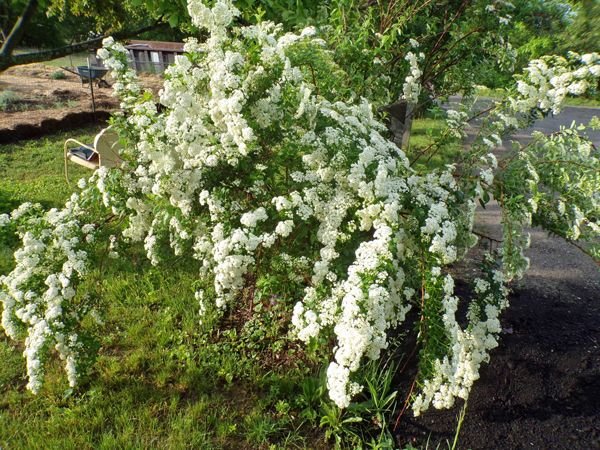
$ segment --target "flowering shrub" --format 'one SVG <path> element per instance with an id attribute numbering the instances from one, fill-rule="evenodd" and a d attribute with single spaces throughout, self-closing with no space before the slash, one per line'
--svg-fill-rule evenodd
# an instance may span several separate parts
<path id="1" fill-rule="evenodd" d="M 498 105 L 484 122 L 477 138 L 460 162 L 422 174 L 413 169 L 404 152 L 386 138 L 387 132 L 365 99 L 341 101 L 345 77 L 312 27 L 291 35 L 270 22 L 248 27 L 231 26 L 239 12 L 229 1 L 217 0 L 211 8 L 199 0 L 188 1 L 193 24 L 210 32 L 206 42 L 188 39 L 184 54 L 167 70 L 158 110 L 153 97 L 138 86 L 123 46 L 108 38 L 99 55 L 112 71 L 124 114 L 114 120 L 124 142 L 123 167 L 97 170 L 61 210 L 44 211 L 27 203 L 9 215 L 0 216 L 1 230 L 18 233 L 24 245 L 15 253 L 16 269 L 0 279 L 3 329 L 14 339 L 24 338 L 30 389 L 36 393 L 42 385 L 45 364 L 54 349 L 63 361 L 71 386 L 92 362 L 96 346 L 83 323 L 102 304 L 76 289 L 102 252 L 118 258 L 128 246 L 140 243 L 152 264 L 159 265 L 171 254 L 187 258 L 199 268 L 198 298 L 200 317 L 236 308 L 246 297 L 248 285 L 254 297 L 274 295 L 287 309 L 293 337 L 310 344 L 335 342 L 327 371 L 327 387 L 331 400 L 343 409 L 362 388 L 352 377 L 367 359 L 376 360 L 388 345 L 388 330 L 401 328 L 411 309 L 417 318 L 405 323 L 418 329 L 419 357 L 418 391 L 413 396 L 413 412 L 452 406 L 456 397 L 466 398 L 500 331 L 499 314 L 507 305 L 507 283 L 527 268 L 525 225 L 539 224 L 570 239 L 597 237 L 600 183 L 599 152 L 572 127 L 547 138 L 539 135 L 498 164 L 492 150 L 502 143 L 503 136 L 531 120 L 531 111 L 558 111 L 566 92 L 581 93 L 599 76 L 600 61 L 597 55 L 532 62 L 513 97 Z M 490 193 L 503 207 L 504 244 L 498 255 L 489 255 L 481 278 L 475 278 L 473 299 L 459 299 L 445 267 L 462 258 L 478 239 L 472 232 L 476 204 L 490 202 Z M 462 136 L 467 118 L 465 112 L 449 111 L 448 136 Z M 412 86 L 420 74 L 414 54 L 404 96 L 419 95 Z M 467 326 L 458 325 L 458 301 L 468 303 Z M 266 275 L 277 278 L 275 283 L 256 282 Z"/>

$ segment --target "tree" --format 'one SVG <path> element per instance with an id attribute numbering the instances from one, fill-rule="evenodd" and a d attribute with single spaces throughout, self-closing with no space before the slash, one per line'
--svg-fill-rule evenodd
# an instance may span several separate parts
<path id="1" fill-rule="evenodd" d="M 581 52 L 596 52 L 600 51 L 600 2 L 597 0 L 581 0 L 579 1 L 574 1 L 572 10 L 569 16 L 570 20 L 569 26 L 565 29 L 561 36 L 563 42 L 562 47 L 564 51 L 573 50 Z"/>
<path id="2" fill-rule="evenodd" d="M 402 0 L 330 0 L 323 2 L 306 0 L 298 2 L 240 2 L 245 20 L 251 22 L 258 17 L 285 23 L 297 29 L 314 24 L 335 53 L 335 58 L 349 78 L 347 89 L 356 95 L 368 97 L 376 106 L 392 113 L 392 124 L 396 124 L 396 141 L 407 147 L 412 117 L 431 105 L 436 98 L 459 92 L 467 94 L 472 92 L 475 80 L 502 79 L 506 82 L 515 62 L 516 53 L 511 45 L 513 20 L 535 3 L 544 14 L 552 8 L 536 0 L 521 0 L 514 2 L 492 2 L 481 0 L 420 0 L 416 1 Z M 406 106 L 394 105 L 398 100 L 407 100 L 407 93 L 410 98 Z M 407 74 L 411 74 L 411 84 L 406 86 Z"/>
<path id="3" fill-rule="evenodd" d="M 35 11 L 20 41 L 20 45 L 33 48 L 38 47 L 40 42 L 47 46 L 59 46 L 64 44 L 64 41 L 58 19 L 53 17 L 47 17 L 45 13 L 38 8 Z M 12 0 L 0 3 L 0 45 L 5 41 L 13 26 L 17 21 L 25 6 L 21 1 Z M 72 24 L 71 26 L 76 26 L 76 24 Z"/>
<path id="4" fill-rule="evenodd" d="M 250 23 L 257 17 L 280 22 L 297 29 L 314 24 L 336 54 L 334 58 L 348 75 L 348 89 L 358 95 L 366 96 L 379 107 L 385 107 L 392 115 L 392 123 L 398 124 L 393 115 L 401 114 L 398 141 L 406 147 L 410 133 L 402 133 L 402 129 L 410 131 L 409 121 L 437 98 L 456 93 L 470 94 L 477 83 L 500 87 L 511 85 L 513 69 L 524 67 L 530 59 L 555 51 L 559 44 L 559 35 L 566 27 L 571 9 L 568 3 L 559 1 L 517 0 L 512 2 L 469 0 L 410 1 L 406 0 L 329 0 L 324 2 L 305 1 L 293 2 L 239 2 L 245 20 Z M 406 96 L 404 92 L 406 77 L 411 71 L 418 85 L 413 92 L 418 94 L 415 104 L 402 107 L 392 104 Z"/>
<path id="5" fill-rule="evenodd" d="M 2 45 L 0 49 L 0 72 L 14 65 L 43 61 L 56 58 L 77 52 L 99 47 L 103 38 L 110 34 L 120 39 L 125 39 L 148 31 L 165 28 L 166 24 L 177 26 L 187 17 L 184 6 L 181 2 L 159 1 L 148 2 L 135 0 L 125 1 L 82 1 L 78 0 L 66 2 L 59 0 L 10 0 L 4 6 L 2 12 Z M 15 54 L 15 49 L 21 44 L 37 44 L 36 47 L 51 47 L 33 53 Z M 45 34 L 40 34 L 38 25 L 42 25 L 53 31 L 51 39 L 45 39 Z"/>
<path id="6" fill-rule="evenodd" d="M 350 76 L 351 88 L 358 95 L 365 95 L 377 104 L 384 105 L 396 101 L 400 95 L 409 66 L 404 56 L 413 48 L 409 40 L 417 38 L 419 50 L 424 55 L 420 64 L 422 71 L 420 83 L 429 96 L 437 97 L 470 88 L 473 79 L 478 78 L 482 65 L 506 60 L 510 22 L 515 6 L 507 2 L 491 2 L 478 0 L 450 0 L 428 1 L 388 0 L 375 2 L 367 0 L 332 0 L 321 2 L 306 0 L 288 5 L 275 2 L 240 2 L 245 20 L 251 22 L 257 17 L 287 24 L 297 29 L 314 24 L 336 54 L 334 58 Z M 504 64 L 505 69 L 509 69 L 511 64 Z"/>

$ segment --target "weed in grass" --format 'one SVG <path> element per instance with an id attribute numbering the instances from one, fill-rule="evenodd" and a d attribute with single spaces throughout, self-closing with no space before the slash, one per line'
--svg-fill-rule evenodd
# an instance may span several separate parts
<path id="1" fill-rule="evenodd" d="M 282 428 L 280 423 L 262 411 L 258 411 L 245 417 L 244 422 L 244 433 L 248 442 L 256 447 L 265 445 L 269 443 L 270 438 L 280 432 Z"/>

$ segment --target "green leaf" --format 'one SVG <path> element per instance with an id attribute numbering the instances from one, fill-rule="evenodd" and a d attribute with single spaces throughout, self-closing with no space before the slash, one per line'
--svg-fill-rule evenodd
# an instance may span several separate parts
<path id="1" fill-rule="evenodd" d="M 488 191 L 484 191 L 483 194 L 482 199 L 486 204 L 489 203 L 490 199 L 490 196 Z"/>
<path id="2" fill-rule="evenodd" d="M 168 18 L 168 22 L 171 27 L 176 28 L 179 24 L 179 17 L 176 15 L 172 15 Z"/>
<path id="3" fill-rule="evenodd" d="M 358 423 L 363 421 L 363 418 L 359 417 L 352 417 L 345 419 L 341 422 L 345 424 L 348 423 Z"/>

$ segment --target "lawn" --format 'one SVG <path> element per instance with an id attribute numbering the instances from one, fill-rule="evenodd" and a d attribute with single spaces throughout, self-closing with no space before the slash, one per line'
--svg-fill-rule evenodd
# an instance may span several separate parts
<path id="1" fill-rule="evenodd" d="M 406 153 L 414 168 L 418 170 L 430 170 L 433 168 L 442 168 L 446 165 L 456 162 L 456 158 L 461 152 L 462 146 L 456 139 L 452 139 L 442 136 L 446 127 L 446 122 L 438 114 L 431 117 L 417 119 L 413 123 L 409 147 Z M 436 142 L 443 143 L 437 147 Z"/>
<path id="2" fill-rule="evenodd" d="M 79 52 L 49 61 L 45 61 L 44 64 L 58 68 L 65 66 L 70 67 L 75 67 L 79 65 L 87 65 L 88 52 Z M 15 51 L 15 54 L 21 54 L 34 53 L 39 51 L 39 49 L 31 48 L 20 48 Z"/>
<path id="3" fill-rule="evenodd" d="M 198 322 L 197 304 L 192 286 L 197 277 L 197 271 L 175 261 L 172 270 L 166 273 L 147 264 L 145 258 L 139 257 L 126 262 L 105 261 L 103 272 L 95 272 L 84 288 L 99 295 L 108 307 L 98 331 L 102 337 L 99 357 L 89 378 L 76 392 L 70 391 L 58 363 L 47 374 L 47 384 L 37 397 L 26 391 L 26 370 L 21 348 L 2 335 L 0 339 L 0 442 L 0 448 L 39 448 L 41 444 L 47 449 L 127 448 L 268 448 L 269 442 L 285 448 L 327 448 L 322 433 L 289 410 L 298 407 L 299 394 L 295 379 L 311 380 L 306 371 L 291 364 L 273 365 L 265 371 L 260 342 L 255 345 L 255 351 L 242 351 L 237 338 L 261 340 L 261 336 L 254 337 L 240 323 L 225 330 L 218 343 Z M 38 202 L 47 207 L 58 207 L 68 198 L 77 179 L 90 173 L 71 164 L 71 188 L 64 180 L 62 146 L 68 136 L 89 143 L 97 130 L 86 129 L 38 140 L 0 146 L 0 213 L 8 212 L 24 201 Z M 0 274 L 10 270 L 15 242 L 0 242 Z"/>

